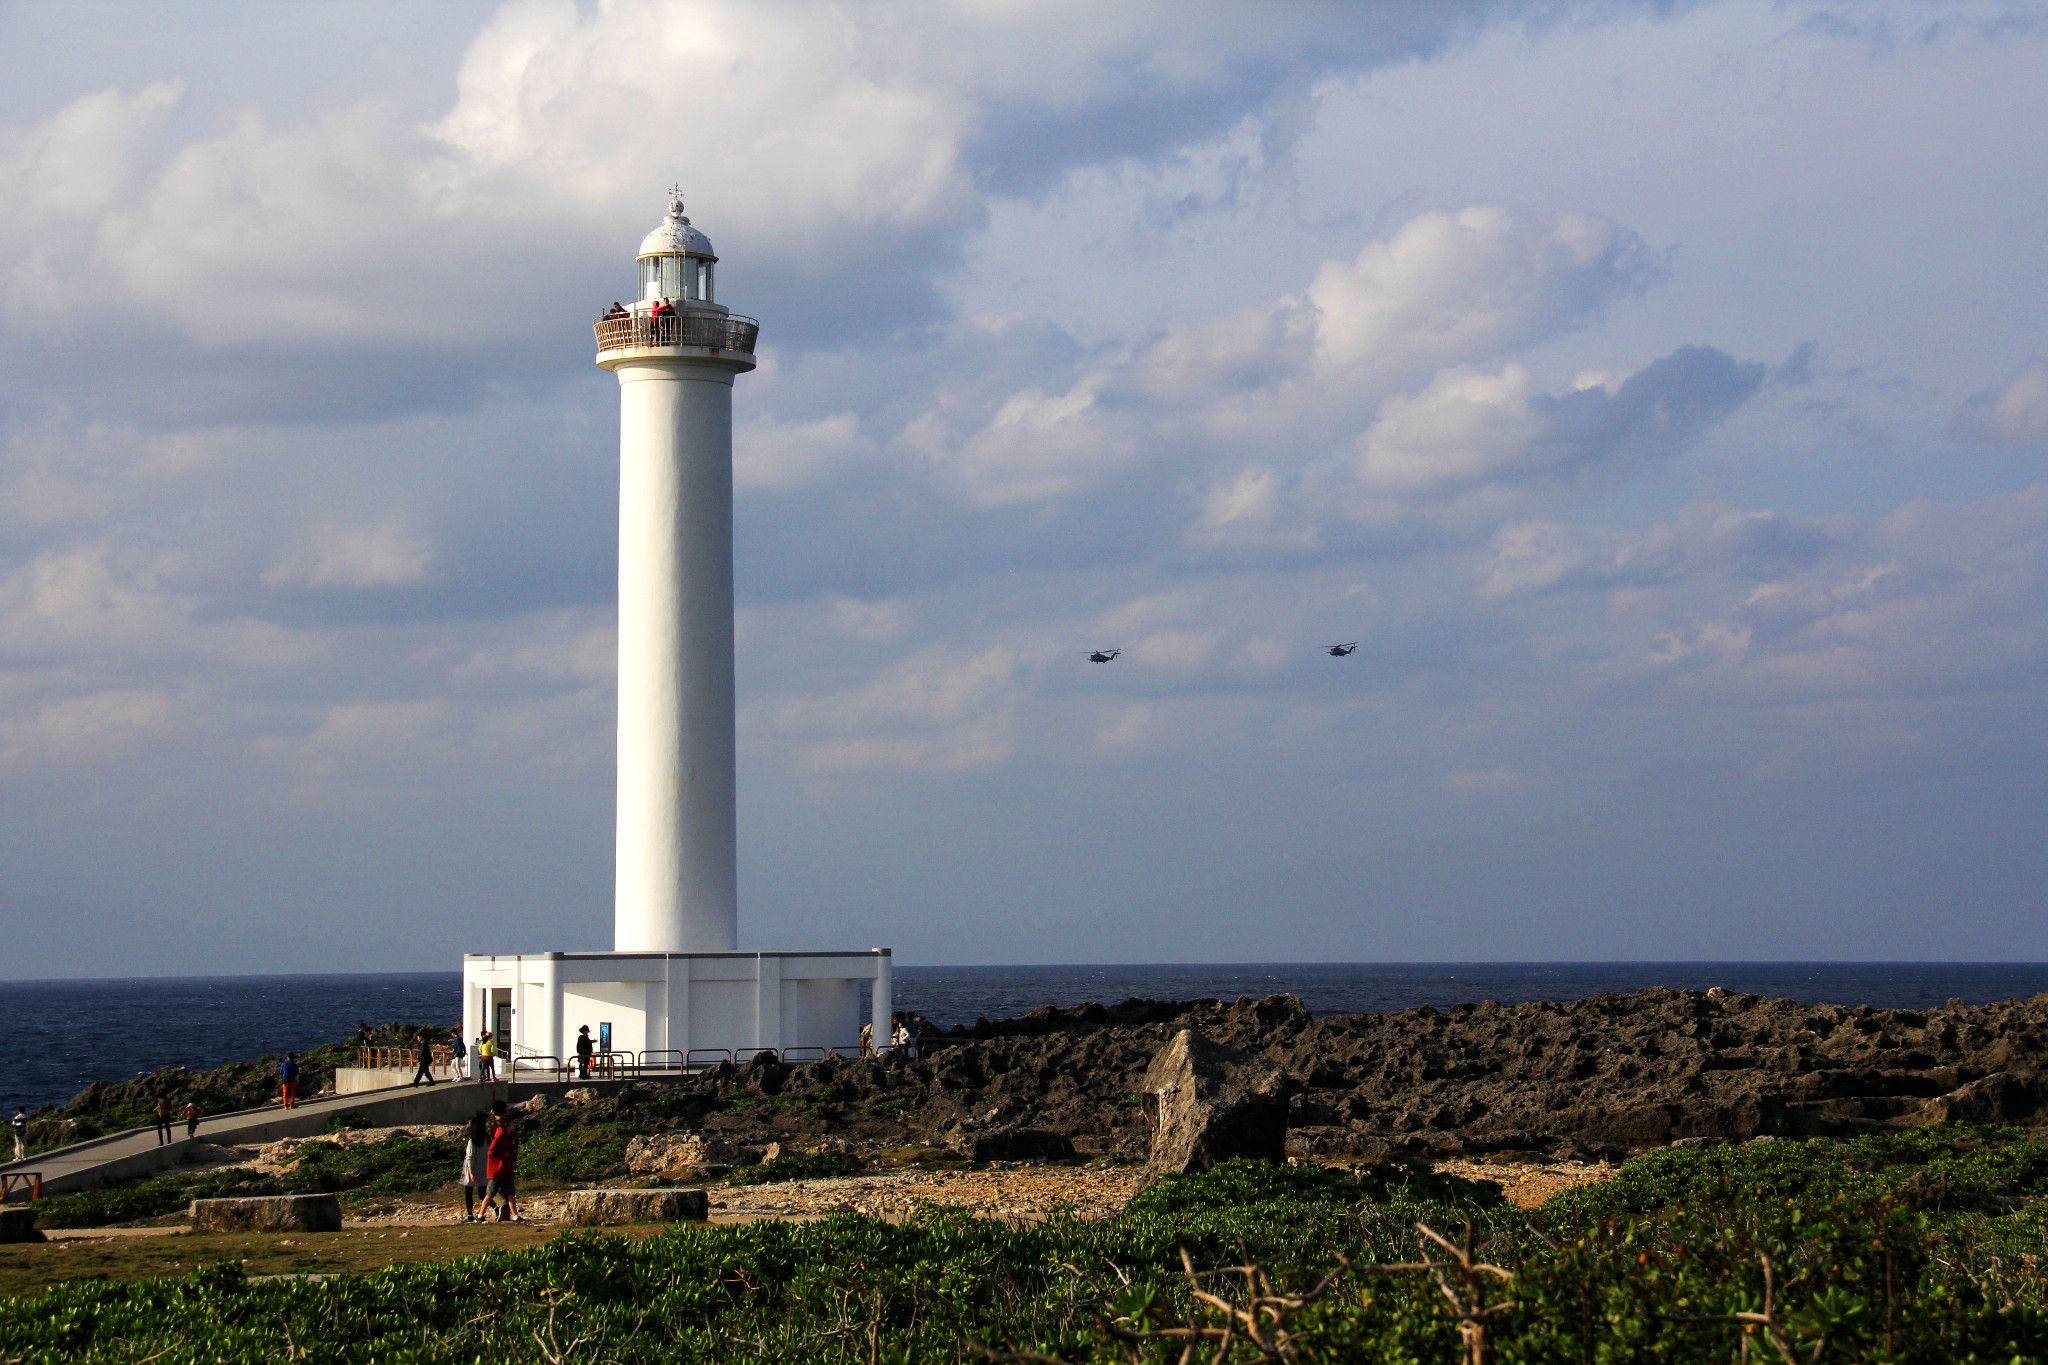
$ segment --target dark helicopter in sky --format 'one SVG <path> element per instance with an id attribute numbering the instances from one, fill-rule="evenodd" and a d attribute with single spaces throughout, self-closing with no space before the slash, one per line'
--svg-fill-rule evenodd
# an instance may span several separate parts
<path id="1" fill-rule="evenodd" d="M 1350 643 L 1335 644 L 1323 647 L 1331 657 L 1346 657 L 1354 653 L 1357 647 L 1357 642 L 1348 642 Z"/>
<path id="2" fill-rule="evenodd" d="M 1121 649 L 1098 650 L 1090 651 L 1086 656 L 1090 662 L 1099 664 L 1111 662 L 1121 654 Z"/>

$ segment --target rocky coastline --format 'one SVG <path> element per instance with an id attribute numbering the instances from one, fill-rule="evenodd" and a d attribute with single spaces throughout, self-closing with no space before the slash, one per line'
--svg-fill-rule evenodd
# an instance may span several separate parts
<path id="1" fill-rule="evenodd" d="M 649 1133 L 688 1131 L 725 1147 L 878 1150 L 913 1144 L 946 1147 L 973 1161 L 1143 1157 L 1151 1137 L 1142 1079 L 1154 1059 L 1180 1029 L 1271 1062 L 1284 1076 L 1290 1154 L 1334 1159 L 1513 1152 L 1575 1160 L 1611 1158 L 1676 1141 L 1835 1136 L 1948 1121 L 2024 1126 L 2048 1121 L 2048 997 L 1918 1011 L 1819 1005 L 1741 994 L 1657 989 L 1564 1002 L 1490 1003 L 1314 1019 L 1293 996 L 1217 1001 L 1149 1001 L 1041 1009 L 1019 1018 L 955 1028 L 928 1039 L 925 1055 L 793 1065 L 764 1060 L 684 1078 L 627 1085 L 532 1115 L 542 1132 L 596 1124 Z M 88 1088 L 62 1110 L 38 1115 L 38 1132 L 89 1135 L 166 1095 L 209 1095 L 222 1105 L 267 1099 L 271 1067 L 263 1060 L 204 1074 L 172 1070 Z"/>

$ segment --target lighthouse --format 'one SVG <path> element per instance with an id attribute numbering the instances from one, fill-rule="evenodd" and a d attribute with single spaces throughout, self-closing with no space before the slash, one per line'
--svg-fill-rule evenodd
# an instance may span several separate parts
<path id="1" fill-rule="evenodd" d="M 732 398 L 735 377 L 753 369 L 758 324 L 716 302 L 713 244 L 687 218 L 680 195 L 671 195 L 667 216 L 642 242 L 638 256 L 640 294 L 630 311 L 599 322 L 597 364 L 616 375 L 620 393 L 620 472 L 615 946 L 619 951 L 717 952 L 737 947 L 737 903 L 732 451 Z"/>
<path id="2" fill-rule="evenodd" d="M 867 985 L 874 1040 L 885 1050 L 892 1030 L 890 950 L 741 950 L 736 828 L 732 415 L 735 378 L 754 369 L 759 324 L 717 301 L 715 251 L 672 191 L 664 219 L 639 244 L 636 298 L 610 306 L 595 322 L 596 364 L 616 376 L 620 398 L 616 822 L 611 951 L 468 953 L 464 959 L 464 1036 L 492 1034 L 515 1079 L 559 1075 L 584 1027 L 597 1043 L 597 1077 L 681 1071 L 770 1052 L 793 1064 L 856 1051 L 861 1031 L 860 988 Z"/>

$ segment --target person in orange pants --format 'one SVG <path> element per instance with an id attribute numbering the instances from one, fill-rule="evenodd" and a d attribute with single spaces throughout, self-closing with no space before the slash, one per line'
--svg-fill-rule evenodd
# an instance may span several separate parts
<path id="1" fill-rule="evenodd" d="M 281 1091 L 281 1106 L 288 1109 L 297 1106 L 297 1088 L 300 1070 L 295 1053 L 288 1052 L 280 1067 Z"/>

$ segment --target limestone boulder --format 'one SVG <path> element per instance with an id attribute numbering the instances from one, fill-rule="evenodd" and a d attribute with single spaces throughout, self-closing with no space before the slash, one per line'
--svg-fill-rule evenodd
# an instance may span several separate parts
<path id="1" fill-rule="evenodd" d="M 756 1163 L 762 1159 L 761 1149 L 727 1142 L 690 1131 L 635 1136 L 628 1143 L 625 1153 L 627 1172 L 636 1177 L 687 1181 L 710 1178 L 738 1166 Z"/>
<path id="2" fill-rule="evenodd" d="M 2011 1124 L 2035 1118 L 2040 1108 L 2037 1088 L 2008 1072 L 2000 1071 L 1984 1076 L 1924 1102 L 1906 1121 L 1912 1124 L 1923 1124 L 1956 1122 L 1995 1125 Z"/>
<path id="3" fill-rule="evenodd" d="M 30 1205 L 0 1206 L 0 1243 L 40 1242 L 45 1240 L 43 1233 L 37 1227 L 34 1207 Z"/>
<path id="4" fill-rule="evenodd" d="M 1153 1125 L 1148 1175 L 1202 1171 L 1236 1156 L 1279 1162 L 1285 1161 L 1290 1087 L 1286 1074 L 1270 1061 L 1239 1049 L 1211 1041 L 1192 1029 L 1182 1029 L 1153 1059 L 1140 1086 Z"/>
<path id="5" fill-rule="evenodd" d="M 565 1214 L 568 1223 L 585 1226 L 608 1225 L 648 1222 L 704 1221 L 708 1216 L 708 1196 L 703 1189 L 658 1188 L 654 1189 L 600 1189 L 573 1191 L 566 1197 Z"/>
<path id="6" fill-rule="evenodd" d="M 191 1202 L 188 1215 L 194 1231 L 249 1232 L 314 1232 L 341 1231 L 342 1211 L 334 1193 L 317 1194 L 201 1199 Z"/>

